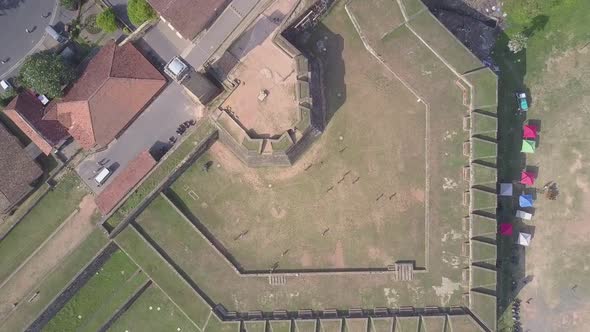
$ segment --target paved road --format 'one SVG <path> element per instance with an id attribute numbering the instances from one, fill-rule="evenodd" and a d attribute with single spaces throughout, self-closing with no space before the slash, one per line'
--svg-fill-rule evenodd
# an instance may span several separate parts
<path id="1" fill-rule="evenodd" d="M 234 0 L 222 13 L 213 24 L 197 42 L 195 46 L 185 58 L 190 65 L 196 70 L 199 70 L 238 26 L 244 18 L 256 5 L 261 0 Z"/>
<path id="2" fill-rule="evenodd" d="M 202 116 L 201 107 L 197 105 L 183 93 L 183 87 L 173 81 L 164 90 L 117 140 L 112 142 L 107 150 L 93 154 L 80 163 L 77 169 L 79 175 L 96 194 L 100 193 L 125 166 L 141 152 L 155 145 L 163 146 L 167 144 L 170 136 L 177 136 L 176 131 L 180 123 L 192 119 L 197 119 Z M 116 163 L 118 167 L 110 178 L 101 187 L 97 187 L 93 179 L 98 166 L 97 161 L 108 160 L 106 167 Z"/>
<path id="3" fill-rule="evenodd" d="M 0 78 L 4 78 L 5 74 L 36 46 L 43 36 L 45 32 L 45 28 L 51 21 L 54 16 L 56 8 L 57 0 L 0 0 L 0 61 L 9 58 L 8 62 L 4 64 L 0 64 Z M 30 33 L 26 33 L 26 29 L 34 30 Z"/>

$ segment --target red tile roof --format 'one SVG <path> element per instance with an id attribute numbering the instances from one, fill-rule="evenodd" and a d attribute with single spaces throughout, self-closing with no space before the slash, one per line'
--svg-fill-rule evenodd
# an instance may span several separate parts
<path id="1" fill-rule="evenodd" d="M 57 106 L 57 117 L 62 124 L 67 127 L 71 135 L 86 149 L 105 146 L 115 138 L 135 119 L 166 84 L 165 78 L 130 42 L 119 48 L 114 42 L 110 42 L 102 48 L 94 58 L 89 63 L 80 79 L 73 85 L 64 98 Z"/>
<path id="2" fill-rule="evenodd" d="M 4 112 L 41 150 L 41 151 L 47 155 L 51 153 L 53 147 L 69 136 L 67 129 L 57 120 L 57 111 L 56 104 L 52 101 L 45 108 L 31 92 L 23 92 L 13 99 L 5 109 Z"/>
<path id="3" fill-rule="evenodd" d="M 185 38 L 191 40 L 195 38 L 200 32 L 212 24 L 217 17 L 225 8 L 229 2 L 228 0 L 148 0 L 151 6 Z"/>
<path id="4" fill-rule="evenodd" d="M 102 192 L 96 197 L 96 204 L 103 215 L 108 214 L 150 171 L 156 164 L 156 162 L 148 151 L 142 152 L 126 166 L 124 170 L 120 172 Z"/>
<path id="5" fill-rule="evenodd" d="M 0 126 L 0 213 L 19 203 L 23 197 L 33 189 L 32 185 L 43 173 L 39 166 L 26 152 L 17 138 L 10 133 L 1 123 Z"/>

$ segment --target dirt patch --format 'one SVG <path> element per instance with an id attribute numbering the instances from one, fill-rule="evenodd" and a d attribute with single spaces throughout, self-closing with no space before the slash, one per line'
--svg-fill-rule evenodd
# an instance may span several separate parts
<path id="1" fill-rule="evenodd" d="M 96 210 L 96 206 L 93 195 L 88 195 L 80 202 L 78 212 L 71 216 L 61 227 L 43 246 L 37 253 L 33 256 L 1 287 L 0 294 L 0 319 L 2 319 L 14 309 L 14 304 L 20 302 L 28 300 L 25 297 L 32 291 L 34 287 L 46 277 L 59 263 L 81 244 L 91 232 L 96 228 L 92 221 L 92 216 Z"/>
<path id="2" fill-rule="evenodd" d="M 300 263 L 302 266 L 303 267 L 308 267 L 312 266 L 313 262 L 313 259 L 310 253 L 306 251 L 304 251 L 300 259 Z"/>
<path id="3" fill-rule="evenodd" d="M 336 244 L 336 246 L 335 250 L 333 254 L 330 258 L 330 261 L 332 265 L 332 267 L 337 268 L 343 268 L 346 266 L 344 256 L 344 249 L 342 244 L 339 240 Z"/>
<path id="4" fill-rule="evenodd" d="M 424 190 L 420 189 L 413 189 L 411 192 L 412 197 L 421 203 L 424 203 L 425 199 L 425 194 Z"/>

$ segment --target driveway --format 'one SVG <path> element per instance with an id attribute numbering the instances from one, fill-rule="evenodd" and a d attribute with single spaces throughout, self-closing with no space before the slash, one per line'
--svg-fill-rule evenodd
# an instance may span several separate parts
<path id="1" fill-rule="evenodd" d="M 160 21 L 158 24 L 149 29 L 142 39 L 138 40 L 137 45 L 153 57 L 157 57 L 158 62 L 165 64 L 175 56 L 179 55 L 192 44 L 188 41 L 180 37 L 169 27 L 167 23 Z"/>
<path id="2" fill-rule="evenodd" d="M 202 107 L 195 104 L 185 93 L 179 84 L 172 82 L 132 124 L 120 137 L 112 142 L 106 150 L 94 154 L 88 157 L 78 165 L 77 170 L 80 176 L 96 194 L 100 193 L 112 179 L 114 179 L 121 170 L 142 151 L 147 150 L 157 151 L 162 147 L 168 146 L 169 138 L 173 136 L 178 137 L 176 130 L 180 123 L 192 119 L 200 119 L 202 115 Z M 100 161 L 105 161 L 104 165 L 114 170 L 112 176 L 101 186 L 97 186 L 94 180 Z"/>
<path id="3" fill-rule="evenodd" d="M 9 60 L 4 64 L 0 64 L 0 78 L 4 78 L 18 66 L 19 61 L 35 48 L 40 42 L 45 33 L 45 27 L 54 21 L 58 11 L 57 0 L 2 0 L 0 3 L 0 46 L 0 60 Z M 26 32 L 27 28 L 32 32 Z"/>

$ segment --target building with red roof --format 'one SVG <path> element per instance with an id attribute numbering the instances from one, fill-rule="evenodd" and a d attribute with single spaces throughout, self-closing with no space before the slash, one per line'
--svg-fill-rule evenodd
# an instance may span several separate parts
<path id="1" fill-rule="evenodd" d="M 167 22 L 185 39 L 192 40 L 202 31 L 209 27 L 227 6 L 230 0 L 148 0 L 149 4 L 157 11 L 162 19 Z"/>
<path id="2" fill-rule="evenodd" d="M 4 110 L 4 112 L 7 116 L 15 125 L 19 127 L 44 154 L 49 155 L 52 151 L 52 149 L 56 147 L 69 137 L 68 131 L 58 120 L 56 103 L 51 102 L 45 107 L 31 92 L 23 92 L 14 98 Z"/>
<path id="3" fill-rule="evenodd" d="M 68 91 L 64 97 L 57 105 L 57 118 L 80 145 L 85 149 L 100 148 L 107 145 L 124 131 L 162 89 L 166 84 L 166 79 L 136 48 L 133 44 L 129 43 L 119 47 L 113 41 L 103 47 L 88 64 L 82 75 Z"/>

